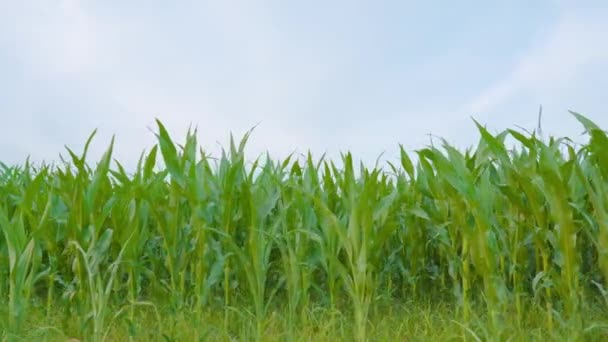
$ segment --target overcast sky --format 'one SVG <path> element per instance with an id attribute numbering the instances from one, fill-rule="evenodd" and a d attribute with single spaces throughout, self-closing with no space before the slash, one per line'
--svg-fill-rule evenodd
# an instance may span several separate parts
<path id="1" fill-rule="evenodd" d="M 247 149 L 253 156 L 268 150 L 277 157 L 310 149 L 317 155 L 348 150 L 370 162 L 385 151 L 387 158 L 397 155 L 399 143 L 411 151 L 429 143 L 429 132 L 462 147 L 476 144 L 478 135 L 471 116 L 488 126 L 493 132 L 518 125 L 534 129 L 539 105 L 544 105 L 543 131 L 557 135 L 579 136 L 582 130 L 568 109 L 583 113 L 603 127 L 608 128 L 608 1 L 459 1 L 184 1 L 0 0 L 0 161 L 21 164 L 29 154 L 34 160 L 57 160 L 66 145 L 79 151 L 94 128 L 100 129 L 91 150 L 96 159 L 116 134 L 116 158 L 132 166 L 142 150 L 154 144 L 154 117 L 162 119 L 172 135 L 181 141 L 189 125 L 197 126 L 203 148 L 217 152 L 218 142 L 226 146 L 230 132 L 239 136 L 258 123 Z"/>

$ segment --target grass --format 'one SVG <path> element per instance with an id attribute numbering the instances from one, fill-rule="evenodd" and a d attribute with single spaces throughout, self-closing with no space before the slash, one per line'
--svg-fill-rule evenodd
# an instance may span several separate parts
<path id="1" fill-rule="evenodd" d="M 608 135 L 581 114 L 572 113 L 585 129 L 589 140 L 580 146 L 567 138 L 540 138 L 536 134 L 510 130 L 492 134 L 476 122 L 480 135 L 479 145 L 462 152 L 445 142 L 416 151 L 416 160 L 401 147 L 399 160 L 382 168 L 357 165 L 349 152 L 339 160 L 314 159 L 311 155 L 275 160 L 266 155 L 248 163 L 244 153 L 249 133 L 238 143 L 233 140 L 219 158 L 212 158 L 199 149 L 195 132 L 189 131 L 183 144 L 176 143 L 159 121 L 156 146 L 142 155 L 134 172 L 128 172 L 113 158 L 113 140 L 97 165 L 89 166 L 87 152 L 95 133 L 88 140 L 82 153 L 67 150 L 68 158 L 57 165 L 0 165 L 0 339 L 4 341 L 84 339 L 88 341 L 125 340 L 189 341 L 194 340 L 467 340 L 604 340 L 608 331 L 607 306 L 608 252 Z M 505 139 L 517 142 L 510 148 Z"/>
<path id="2" fill-rule="evenodd" d="M 388 303 L 378 305 L 370 316 L 368 329 L 366 338 L 370 341 L 460 341 L 464 340 L 481 341 L 492 339 L 488 331 L 489 320 L 482 313 L 482 307 L 474 311 L 480 313 L 473 322 L 466 324 L 458 319 L 458 309 L 443 303 L 419 302 L 404 302 L 399 305 Z M 168 341 L 231 340 L 254 340 L 257 336 L 257 324 L 250 313 L 242 311 L 234 316 L 231 329 L 224 330 L 223 315 L 222 310 L 208 310 L 204 312 L 187 311 L 177 314 L 168 310 L 157 313 L 151 306 L 136 311 L 136 320 L 132 321 L 119 317 L 108 322 L 104 336 L 108 341 Z M 271 309 L 263 322 L 264 332 L 263 341 L 284 341 L 293 337 L 293 341 L 304 341 L 353 340 L 355 336 L 354 322 L 347 310 L 337 316 L 323 307 L 313 307 L 305 315 L 306 324 L 299 325 L 294 331 L 290 331 L 290 324 L 286 317 L 284 308 Z M 26 323 L 30 328 L 22 336 L 23 340 L 34 341 L 65 341 L 76 336 L 80 336 L 80 329 L 74 320 L 64 320 L 64 312 L 56 312 L 48 318 L 43 311 L 33 310 Z M 545 341 L 550 340 L 561 341 L 572 335 L 572 331 L 565 325 L 550 331 L 543 323 L 542 319 L 546 314 L 541 307 L 531 305 L 522 326 L 512 325 L 508 326 L 508 339 L 516 341 Z M 606 319 L 606 309 L 599 307 L 589 311 L 589 321 L 597 322 L 579 334 L 585 341 L 601 341 L 606 339 L 608 333 L 605 329 Z M 158 314 L 162 317 L 159 325 Z"/>

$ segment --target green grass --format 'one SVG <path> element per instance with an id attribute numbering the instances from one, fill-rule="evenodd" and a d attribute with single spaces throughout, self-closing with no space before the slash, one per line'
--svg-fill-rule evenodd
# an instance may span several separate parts
<path id="1" fill-rule="evenodd" d="M 142 156 L 131 174 L 112 158 L 113 140 L 100 161 L 91 167 L 86 158 L 94 132 L 80 155 L 68 148 L 68 158 L 58 165 L 0 166 L 0 340 L 64 340 L 71 337 L 93 341 L 112 340 L 360 340 L 605 340 L 608 329 L 606 289 L 608 276 L 608 135 L 581 114 L 572 113 L 586 130 L 589 140 L 581 146 L 564 137 L 543 139 L 533 134 L 510 130 L 494 135 L 478 124 L 480 144 L 463 152 L 446 143 L 417 150 L 415 159 L 401 147 L 399 160 L 382 168 L 357 165 L 349 152 L 339 160 L 314 159 L 311 155 L 274 160 L 267 156 L 249 162 L 244 155 L 248 134 L 237 144 L 233 139 L 219 158 L 212 158 L 199 149 L 195 132 L 188 132 L 184 144 L 176 144 L 158 121 L 158 144 Z M 514 148 L 504 142 L 508 138 L 516 142 Z"/>
<path id="2" fill-rule="evenodd" d="M 136 318 L 133 322 L 120 316 L 109 321 L 103 336 L 109 341 L 153 341 L 252 340 L 256 338 L 256 323 L 251 314 L 244 310 L 237 313 L 233 318 L 230 330 L 224 329 L 222 310 L 207 310 L 203 313 L 187 310 L 177 314 L 168 309 L 156 313 L 153 308 L 143 308 L 136 311 Z M 458 317 L 457 309 L 444 303 L 416 302 L 406 301 L 399 305 L 384 303 L 377 306 L 369 317 L 367 338 L 370 341 L 457 341 L 468 340 L 472 341 L 493 339 L 488 330 L 488 318 L 482 314 L 483 309 L 479 308 L 473 322 L 465 325 Z M 270 310 L 263 322 L 263 341 L 283 341 L 291 339 L 295 341 L 319 341 L 354 340 L 356 330 L 348 309 L 336 316 L 323 307 L 313 307 L 303 315 L 306 323 L 299 325 L 291 332 L 285 309 Z M 47 318 L 44 311 L 33 309 L 26 323 L 29 327 L 20 338 L 29 341 L 65 341 L 81 334 L 76 319 L 66 320 L 63 312 L 55 312 Z M 541 307 L 531 305 L 524 318 L 524 322 L 521 326 L 510 324 L 504 328 L 508 331 L 508 339 L 516 341 L 564 341 L 573 333 L 566 324 L 550 331 L 543 323 L 543 318 L 546 314 Z M 606 329 L 606 310 L 602 308 L 593 308 L 587 312 L 589 322 L 596 322 L 580 333 L 580 338 L 586 341 L 604 341 L 608 336 Z M 511 315 L 512 322 L 515 322 L 515 315 Z"/>

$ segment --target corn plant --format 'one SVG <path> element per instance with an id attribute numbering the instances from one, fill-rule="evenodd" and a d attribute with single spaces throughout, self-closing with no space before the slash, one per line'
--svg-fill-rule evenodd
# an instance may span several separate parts
<path id="1" fill-rule="evenodd" d="M 153 307 L 159 316 L 168 315 L 164 338 L 170 340 L 181 335 L 179 324 L 193 311 L 199 338 L 220 329 L 225 339 L 237 337 L 264 340 L 278 313 L 285 313 L 285 338 L 296 341 L 302 328 L 317 323 L 356 341 L 368 340 L 375 330 L 371 322 L 378 316 L 399 311 L 394 307 L 414 302 L 444 303 L 453 309 L 455 333 L 466 339 L 509 340 L 530 325 L 529 311 L 535 312 L 534 322 L 556 339 L 562 331 L 570 339 L 586 339 L 601 327 L 585 315 L 605 293 L 608 286 L 608 134 L 582 114 L 571 113 L 584 127 L 588 141 L 578 144 L 568 138 L 544 137 L 538 132 L 508 129 L 494 134 L 476 121 L 480 141 L 464 151 L 442 140 L 410 153 L 400 145 L 398 160 L 388 162 L 387 167 L 358 165 L 352 152 L 344 153 L 339 161 L 294 154 L 283 160 L 273 160 L 269 155 L 248 159 L 245 152 L 251 130 L 238 142 L 233 137 L 217 159 L 198 147 L 197 130 L 189 130 L 181 145 L 158 120 L 155 145 L 140 156 L 134 169 L 126 169 L 113 155 L 114 139 L 97 164 L 89 164 L 87 155 L 96 132 L 89 136 L 80 154 L 67 147 L 67 157 L 55 164 L 0 165 L 0 308 L 2 338 L 18 338 L 26 335 L 35 311 L 42 307 L 47 321 L 59 315 L 63 330 L 101 341 L 115 327 L 124 324 L 134 339 L 146 330 L 135 310 L 139 306 Z M 208 318 L 218 313 L 221 327 Z"/>

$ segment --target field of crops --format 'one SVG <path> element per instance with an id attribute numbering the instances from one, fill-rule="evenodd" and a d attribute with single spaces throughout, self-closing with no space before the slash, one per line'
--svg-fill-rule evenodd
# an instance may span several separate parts
<path id="1" fill-rule="evenodd" d="M 112 156 L 113 143 L 98 163 L 86 163 L 86 155 L 69 150 L 65 162 L 55 165 L 0 166 L 0 340 L 65 340 L 70 337 L 88 340 L 311 340 L 455 339 L 460 340 L 556 339 L 599 340 L 607 337 L 608 221 L 608 135 L 585 117 L 572 113 L 587 133 L 583 146 L 567 138 L 541 138 L 534 133 L 512 130 L 493 135 L 479 124 L 479 145 L 463 152 L 445 143 L 408 154 L 402 147 L 400 159 L 379 169 L 355 164 L 350 152 L 335 161 L 296 156 L 278 161 L 265 156 L 255 160 L 244 157 L 247 136 L 214 159 L 199 149 L 195 132 L 189 132 L 183 145 L 175 143 L 159 121 L 157 146 L 143 154 L 134 172 L 127 172 Z"/>

